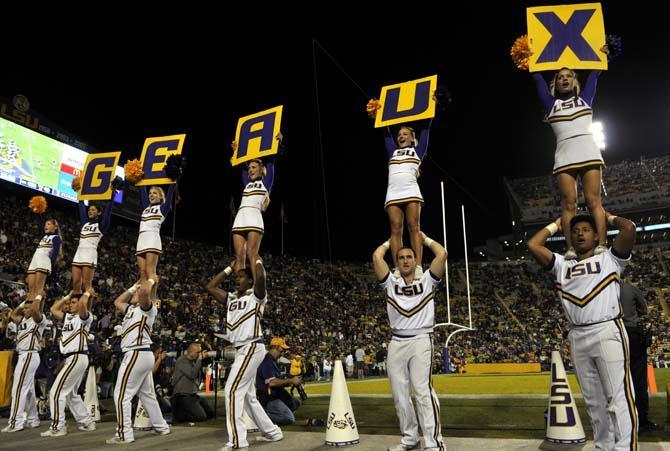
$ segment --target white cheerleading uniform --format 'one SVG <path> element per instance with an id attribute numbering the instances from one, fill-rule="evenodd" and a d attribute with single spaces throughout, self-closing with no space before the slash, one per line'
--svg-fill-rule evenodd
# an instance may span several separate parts
<path id="1" fill-rule="evenodd" d="M 97 249 L 103 235 L 98 222 L 88 222 L 82 226 L 79 242 L 72 264 L 74 266 L 84 266 L 97 267 L 98 254 Z"/>
<path id="2" fill-rule="evenodd" d="M 240 205 L 234 221 L 232 231 L 236 233 L 252 231 L 264 233 L 264 224 L 262 214 L 262 207 L 267 198 L 269 200 L 269 192 L 262 179 L 253 181 L 249 181 L 244 188 Z"/>
<path id="3" fill-rule="evenodd" d="M 258 367 L 265 357 L 266 351 L 263 342 L 260 322 L 262 317 L 267 298 L 259 299 L 253 292 L 239 297 L 234 293 L 228 293 L 226 308 L 226 316 L 227 338 L 237 349 L 234 361 L 230 369 L 225 388 L 228 440 L 227 446 L 234 448 L 242 448 L 249 445 L 247 438 L 247 428 L 243 416 L 244 410 L 253 419 L 261 432 L 268 436 L 275 437 L 281 434 L 280 428 L 271 421 L 257 399 L 254 384 Z"/>
<path id="4" fill-rule="evenodd" d="M 556 137 L 557 146 L 555 152 L 553 173 L 557 174 L 562 172 L 603 166 L 604 162 L 600 151 L 595 142 L 590 128 L 592 123 L 592 107 L 581 97 L 570 97 L 566 99 L 556 99 L 546 119 L 551 126 Z"/>
<path id="5" fill-rule="evenodd" d="M 392 339 L 388 347 L 387 370 L 402 434 L 401 443 L 409 447 L 417 445 L 420 440 L 417 421 L 410 395 L 410 389 L 414 392 L 421 426 L 424 436 L 426 450 L 445 450 L 441 432 L 439 400 L 432 386 L 431 376 L 433 352 L 432 335 L 435 322 L 434 295 L 440 279 L 427 270 L 420 279 L 416 279 L 408 285 L 402 277 L 398 278 L 389 273 L 380 283 L 385 292 L 388 315 L 392 333 Z"/>
<path id="6" fill-rule="evenodd" d="M 60 431 L 65 425 L 65 406 L 67 406 L 78 424 L 86 426 L 94 421 L 77 391 L 87 371 L 89 364 L 87 339 L 94 316 L 89 312 L 87 318 L 83 319 L 77 314 L 66 313 L 59 343 L 60 352 L 66 357 L 62 368 L 56 378 L 50 392 L 50 406 L 52 421 L 50 428 L 54 431 Z"/>
<path id="7" fill-rule="evenodd" d="M 40 363 L 39 351 L 41 351 L 40 341 L 47 323 L 46 318 L 43 314 L 40 322 L 35 322 L 33 317 L 20 319 L 16 341 L 16 349 L 18 353 L 18 359 L 14 371 L 11 396 L 12 396 L 10 414 L 8 423 L 10 427 L 16 430 L 24 429 L 24 423 L 27 419 L 28 424 L 33 427 L 40 424 L 36 404 L 36 399 L 34 387 L 34 379 L 35 373 Z M 24 419 L 24 411 L 27 415 Z"/>
<path id="8" fill-rule="evenodd" d="M 124 316 L 121 332 L 121 348 L 123 352 L 123 358 L 118 373 L 114 394 L 117 416 L 117 427 L 116 436 L 126 442 L 135 441 L 131 421 L 131 402 L 134 396 L 138 396 L 149 416 L 151 424 L 156 431 L 168 431 L 169 427 L 163 417 L 155 395 L 152 371 L 155 362 L 153 353 L 150 348 L 151 342 L 151 329 L 157 315 L 157 309 L 153 302 L 148 310 L 144 310 L 139 305 L 129 305 Z"/>
<path id="9" fill-rule="evenodd" d="M 60 237 L 56 234 L 46 234 L 41 239 L 29 265 L 28 274 L 32 274 L 38 272 L 49 274 L 52 272 L 52 260 L 51 258 L 55 243 L 60 243 Z"/>
<path id="10" fill-rule="evenodd" d="M 611 249 L 604 253 L 581 260 L 567 260 L 559 254 L 554 254 L 551 265 L 551 271 L 556 279 L 558 293 L 566 316 L 573 325 L 568 336 L 576 372 L 592 424 L 596 449 L 611 449 L 622 450 L 637 449 L 637 437 L 638 421 L 631 375 L 628 338 L 621 319 L 623 312 L 620 302 L 620 276 L 630 260 L 630 256 L 626 258 L 619 257 Z"/>
<path id="11" fill-rule="evenodd" d="M 160 234 L 161 226 L 165 219 L 161 206 L 162 204 L 150 205 L 143 210 L 141 217 L 140 227 L 136 250 L 136 256 L 148 252 L 152 252 L 162 254 L 162 244 Z"/>
<path id="12" fill-rule="evenodd" d="M 385 208 L 391 205 L 403 204 L 410 202 L 418 202 L 423 203 L 423 198 L 417 182 L 421 160 L 414 147 L 407 147 L 405 148 L 395 149 L 388 163 L 388 183 L 385 204 Z"/>

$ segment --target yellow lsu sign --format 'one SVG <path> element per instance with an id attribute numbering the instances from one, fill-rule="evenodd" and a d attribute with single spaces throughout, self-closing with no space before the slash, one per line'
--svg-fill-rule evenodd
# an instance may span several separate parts
<path id="1" fill-rule="evenodd" d="M 607 61 L 607 56 L 601 49 L 606 42 L 603 15 L 600 3 L 535 7 L 527 8 L 527 24 L 529 44 L 532 54 L 529 60 L 529 72 L 552 70 L 558 70 L 564 67 L 572 69 L 595 69 L 606 70 L 608 66 Z"/>
<path id="2" fill-rule="evenodd" d="M 89 154 L 85 164 L 81 179 L 81 187 L 78 193 L 78 200 L 109 200 L 112 196 L 112 182 L 115 177 L 115 173 L 121 154 L 120 150 L 119 152 L 113 152 L 94 154 Z"/>

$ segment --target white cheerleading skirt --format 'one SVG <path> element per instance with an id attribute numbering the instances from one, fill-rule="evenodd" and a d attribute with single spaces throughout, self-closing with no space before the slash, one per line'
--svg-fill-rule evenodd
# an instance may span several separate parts
<path id="1" fill-rule="evenodd" d="M 144 231 L 139 233 L 136 249 L 136 255 L 140 255 L 146 253 L 151 252 L 159 254 L 162 254 L 162 244 L 161 240 L 160 233 L 156 231 Z"/>
<path id="2" fill-rule="evenodd" d="M 39 272 L 50 274 L 52 269 L 52 264 L 51 260 L 47 254 L 40 252 L 36 252 L 33 257 L 30 263 L 28 270 L 28 274 Z"/>
<path id="3" fill-rule="evenodd" d="M 264 233 L 264 224 L 262 214 L 260 209 L 251 207 L 241 207 L 237 213 L 233 224 L 232 233 L 242 233 L 250 231 L 254 231 L 260 233 Z"/>
<path id="4" fill-rule="evenodd" d="M 86 248 L 78 247 L 72 262 L 72 266 L 86 266 L 96 268 L 97 264 L 98 257 L 96 248 Z"/>
<path id="5" fill-rule="evenodd" d="M 415 174 L 407 173 L 398 173 L 391 176 L 390 175 L 387 190 L 384 209 L 392 205 L 399 205 L 411 202 L 418 202 L 423 204 L 423 198 Z"/>
<path id="6" fill-rule="evenodd" d="M 573 171 L 577 171 L 581 172 L 588 169 L 597 168 L 604 166 L 604 162 L 601 153 L 594 140 L 593 135 L 587 134 L 565 139 L 558 142 L 555 154 L 553 172 L 554 175 L 564 172 Z"/>

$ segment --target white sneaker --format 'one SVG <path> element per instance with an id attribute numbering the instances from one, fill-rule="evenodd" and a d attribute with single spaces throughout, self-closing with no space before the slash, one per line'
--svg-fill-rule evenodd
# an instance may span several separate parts
<path id="1" fill-rule="evenodd" d="M 106 440 L 106 444 L 113 445 L 121 445 L 128 444 L 134 442 L 134 438 L 133 440 L 122 440 L 118 437 L 116 436 L 114 437 Z"/>
<path id="2" fill-rule="evenodd" d="M 31 424 L 28 425 L 28 427 L 33 429 L 38 428 L 40 427 L 40 423 L 38 420 L 38 422 Z"/>
<path id="3" fill-rule="evenodd" d="M 218 451 L 236 451 L 234 450 L 243 451 L 248 451 L 249 449 L 248 447 L 236 448 L 234 448 L 230 446 L 225 446 L 221 448 L 220 447 Z"/>
<path id="4" fill-rule="evenodd" d="M 564 258 L 567 260 L 575 260 L 577 259 L 577 255 L 574 248 L 572 247 L 571 246 L 565 254 L 564 253 Z"/>
<path id="5" fill-rule="evenodd" d="M 96 425 L 95 421 L 91 421 L 91 422 L 85 425 L 79 425 L 78 428 L 79 430 L 88 432 L 97 430 L 96 429 Z"/>
<path id="6" fill-rule="evenodd" d="M 22 428 L 13 428 L 8 425 L 0 431 L 3 433 L 9 433 L 18 432 L 24 429 Z"/>
<path id="7" fill-rule="evenodd" d="M 159 435 L 161 436 L 170 434 L 171 433 L 171 429 L 169 427 L 166 429 L 159 430 L 157 429 L 153 429 L 154 434 Z"/>
<path id="8" fill-rule="evenodd" d="M 418 443 L 414 445 L 406 445 L 401 443 L 393 447 L 389 447 L 387 451 L 405 451 L 416 450 L 420 449 L 420 443 Z"/>
<path id="9" fill-rule="evenodd" d="M 54 430 L 50 428 L 46 431 L 41 433 L 40 436 L 45 437 L 56 437 L 63 436 L 67 435 L 67 427 L 65 426 L 60 430 Z"/>
<path id="10" fill-rule="evenodd" d="M 419 265 L 417 265 L 415 269 L 415 279 L 421 279 L 424 273 L 422 267 Z"/>
<path id="11" fill-rule="evenodd" d="M 594 251 L 594 255 L 599 255 L 607 251 L 607 249 L 606 245 L 600 244 L 598 245 L 597 245 Z"/>
<path id="12" fill-rule="evenodd" d="M 283 439 L 283 434 L 284 433 L 280 432 L 275 436 L 263 434 L 262 435 L 257 437 L 256 440 L 260 442 L 275 442 L 279 441 Z"/>

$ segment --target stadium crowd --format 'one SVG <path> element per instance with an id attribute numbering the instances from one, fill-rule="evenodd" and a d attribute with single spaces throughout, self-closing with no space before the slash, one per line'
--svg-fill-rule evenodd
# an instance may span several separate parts
<path id="1" fill-rule="evenodd" d="M 268 275 L 269 302 L 264 317 L 264 336 L 284 336 L 292 349 L 294 363 L 308 380 L 325 376 L 324 363 L 342 359 L 353 377 L 354 358 L 362 360 L 366 374 L 383 374 L 386 345 L 390 336 L 384 298 L 373 276 L 370 264 L 333 263 L 264 254 Z M 567 329 L 551 280 L 535 263 L 525 260 L 516 262 L 485 262 L 469 263 L 473 331 L 455 335 L 449 343 L 450 370 L 460 370 L 465 363 L 510 362 L 548 362 L 552 350 L 561 348 L 569 366 L 568 344 L 561 334 Z M 206 292 L 205 285 L 215 272 L 233 259 L 221 247 L 190 241 L 164 239 L 165 252 L 161 260 L 160 313 L 153 330 L 160 366 L 155 378 L 157 384 L 167 388 L 176 357 L 194 340 L 202 342 L 205 350 L 221 347 L 222 309 Z M 119 363 L 117 329 L 121 319 L 114 311 L 112 299 L 136 281 L 134 254 L 135 227 L 116 223 L 101 241 L 95 287 L 98 296 L 93 309 L 94 316 L 92 353 L 103 397 L 111 394 Z M 0 196 L 0 258 L 1 344 L 3 349 L 13 349 L 12 326 L 8 319 L 10 309 L 20 303 L 25 293 L 23 277 L 40 235 L 34 215 L 25 207 L 27 199 L 14 194 Z M 651 317 L 647 322 L 654 338 L 650 354 L 656 362 L 664 361 L 666 353 L 670 354 L 670 338 L 668 297 L 670 250 L 659 247 L 640 246 L 625 276 L 643 290 L 650 305 Z M 65 245 L 58 272 L 51 280 L 45 312 L 52 301 L 70 289 L 69 261 L 76 248 L 79 225 L 75 214 L 51 211 L 60 223 Z M 464 262 L 450 261 L 450 299 L 452 323 L 469 323 Z M 45 372 L 52 373 L 57 366 L 54 339 L 58 337 L 58 327 L 55 321 L 45 336 Z M 436 316 L 438 322 L 447 322 L 446 292 L 442 283 L 437 295 Z M 435 347 L 434 372 L 444 372 L 443 352 L 440 346 Z M 447 328 L 436 328 L 435 343 L 445 343 Z M 206 361 L 202 371 L 207 371 L 212 363 Z M 656 169 L 668 166 L 666 158 Z"/>

